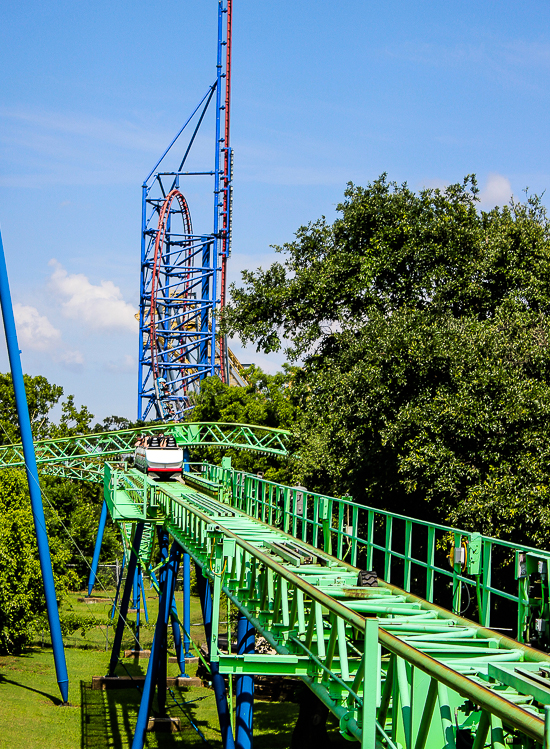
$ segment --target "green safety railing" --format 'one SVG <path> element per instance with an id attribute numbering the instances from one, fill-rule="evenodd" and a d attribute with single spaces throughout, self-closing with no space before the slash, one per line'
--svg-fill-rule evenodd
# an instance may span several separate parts
<path id="1" fill-rule="evenodd" d="M 362 569 L 375 570 L 383 580 L 461 615 L 474 616 L 482 626 L 507 630 L 521 642 L 530 642 L 546 649 L 550 644 L 550 612 L 548 586 L 548 570 L 550 552 L 468 531 L 417 519 L 356 503 L 349 497 L 337 498 L 310 491 L 302 487 L 289 487 L 269 481 L 260 476 L 232 470 L 227 467 L 204 464 L 197 466 L 203 479 L 219 486 L 226 501 L 254 517 Z"/>
<path id="2" fill-rule="evenodd" d="M 341 516 L 341 500 L 265 481 L 260 477 L 231 470 L 227 458 L 222 467 L 206 466 L 185 476 L 185 482 L 157 483 L 147 477 L 136 477 L 148 485 L 147 508 L 141 517 L 156 518 L 193 559 L 211 583 L 213 592 L 211 656 L 223 674 L 283 674 L 301 678 L 337 717 L 344 737 L 360 741 L 363 749 L 385 746 L 391 749 L 458 749 L 460 738 L 480 749 L 489 741 L 493 749 L 501 749 L 508 744 L 530 746 L 529 739 L 548 745 L 549 733 L 544 731 L 542 705 L 550 704 L 550 686 L 544 675 L 550 667 L 549 657 L 386 584 L 365 588 L 358 584 L 356 567 L 328 554 L 337 551 L 360 564 L 361 555 L 368 555 L 368 539 L 336 524 L 346 518 L 350 499 L 345 499 Z M 269 654 L 236 654 L 218 649 L 222 595 L 242 612 L 273 649 Z M 121 517 L 136 505 L 136 499 L 126 496 L 137 472 L 130 469 L 126 485 L 115 466 L 106 468 L 106 491 Z M 376 526 L 375 516 L 369 527 L 368 508 L 357 507 L 357 524 L 365 509 L 367 528 Z M 392 532 L 397 521 L 411 519 L 393 515 Z M 355 552 L 345 536 L 356 537 Z M 374 555 L 378 541 L 374 537 L 369 544 Z M 310 544 L 316 537 L 318 553 Z"/>
<path id="3" fill-rule="evenodd" d="M 49 440 L 39 440 L 34 443 L 37 462 L 40 469 L 47 474 L 101 483 L 103 479 L 103 467 L 105 460 L 133 453 L 137 437 L 161 433 L 173 435 L 179 446 L 193 448 L 207 447 L 212 448 L 246 450 L 281 457 L 287 457 L 290 431 L 267 427 L 228 423 L 188 423 L 152 424 L 132 429 L 89 434 Z M 0 468 L 23 467 L 25 463 L 21 444 L 0 445 Z"/>
<path id="4" fill-rule="evenodd" d="M 145 475 L 135 471 L 128 473 L 123 466 L 118 467 L 109 463 L 104 464 L 104 496 L 113 520 L 118 521 L 122 519 L 126 520 L 130 518 L 145 520 L 147 516 L 147 511 L 150 495 L 152 491 L 151 482 L 146 479 Z M 128 498 L 129 502 L 117 503 L 118 497 Z"/>

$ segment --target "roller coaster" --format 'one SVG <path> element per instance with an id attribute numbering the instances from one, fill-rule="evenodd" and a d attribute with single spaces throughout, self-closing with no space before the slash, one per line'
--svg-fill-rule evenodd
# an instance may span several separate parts
<path id="1" fill-rule="evenodd" d="M 550 703 L 550 656 L 546 653 L 550 623 L 547 576 L 550 553 L 360 505 L 349 498 L 337 498 L 283 485 L 233 469 L 229 457 L 219 465 L 186 461 L 184 481 L 157 482 L 130 465 L 127 458 L 137 434 L 155 433 L 159 426 L 36 443 L 38 467 L 45 472 L 73 477 L 79 460 L 86 466 L 88 480 L 99 481 L 102 461 L 106 510 L 121 530 L 127 561 L 126 582 L 116 602 L 118 620 L 107 676 L 114 678 L 136 570 L 150 570 L 156 539 L 165 562 L 162 569 L 159 614 L 132 747 L 141 747 L 157 688 L 156 716 L 166 715 L 165 682 L 166 636 L 171 617 L 181 664 L 189 641 L 188 611 L 174 614 L 174 586 L 180 564 L 189 586 L 189 562 L 196 566 L 215 693 L 224 747 L 250 747 L 253 735 L 252 700 L 254 675 L 281 675 L 299 678 L 337 718 L 343 735 L 363 747 L 501 747 L 548 743 L 547 707 Z M 188 455 L 204 446 L 285 456 L 290 435 L 284 431 L 241 425 L 174 423 L 161 426 Z M 233 653 L 220 645 L 220 611 L 229 600 L 239 614 L 239 652 Z M 236 730 L 232 732 L 225 679 L 250 680 L 237 691 Z M 20 445 L 2 447 L 0 466 L 21 466 L 25 462 Z M 515 639 L 495 629 L 510 606 L 516 610 Z M 493 581 L 494 568 L 509 570 L 508 583 L 499 589 Z M 254 653 L 254 636 L 266 639 L 271 652 Z M 466 596 L 477 622 L 463 617 Z M 365 570 L 380 569 L 380 578 Z"/>
<path id="2" fill-rule="evenodd" d="M 39 473 L 103 484 L 104 499 L 87 592 L 93 591 L 107 515 L 119 528 L 125 552 L 126 574 L 113 602 L 116 630 L 105 678 L 114 681 L 133 590 L 159 556 L 159 612 L 131 748 L 142 749 L 149 720 L 167 718 L 166 675 L 168 627 L 172 629 L 182 675 L 190 647 L 190 565 L 195 565 L 223 749 L 250 749 L 253 743 L 254 677 L 287 676 L 300 680 L 337 719 L 341 735 L 365 749 L 469 749 L 550 746 L 550 601 L 548 578 L 549 552 L 366 506 L 349 497 L 338 498 L 269 481 L 260 475 L 235 470 L 226 455 L 218 466 L 200 460 L 201 449 L 214 447 L 221 453 L 242 450 L 286 458 L 292 439 L 286 431 L 244 424 L 194 423 L 188 420 L 193 393 L 208 374 L 243 385 L 240 369 L 216 329 L 216 312 L 225 302 L 226 263 L 230 248 L 231 164 L 229 133 L 231 38 L 231 0 L 219 0 L 217 77 L 213 85 L 143 184 L 140 328 L 139 416 L 154 419 L 140 428 L 33 442 L 3 250 L 0 237 L 0 295 L 23 444 L 0 446 L 0 468 L 24 467 L 28 475 L 59 689 L 66 703 L 68 682 L 39 485 Z M 139 470 L 130 459 L 137 441 L 163 433 L 182 453 L 184 470 L 179 480 L 163 481 Z M 214 179 L 214 229 L 210 232 L 194 234 L 189 207 L 179 185 L 184 178 L 199 175 Z M 212 99 L 215 103 L 215 165 L 194 174 L 185 170 L 187 157 Z M 220 612 L 229 604 L 238 612 L 237 653 L 220 636 Z M 190 122 L 190 138 L 178 168 L 159 167 Z M 179 570 L 183 569 L 183 610 L 178 613 L 174 593 Z M 236 680 L 235 721 L 226 684 Z M 268 645 L 256 653 L 258 636 Z"/>

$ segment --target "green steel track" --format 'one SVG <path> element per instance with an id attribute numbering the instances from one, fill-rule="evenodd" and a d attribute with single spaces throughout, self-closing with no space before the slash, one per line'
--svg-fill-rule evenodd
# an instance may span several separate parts
<path id="1" fill-rule="evenodd" d="M 463 618 L 379 579 L 377 587 L 358 587 L 358 568 L 301 538 L 296 523 L 290 523 L 292 532 L 285 532 L 284 503 L 272 503 L 269 524 L 236 507 L 244 496 L 234 486 L 244 486 L 244 475 L 232 472 L 227 461 L 216 480 L 204 474 L 184 474 L 185 482 L 156 483 L 135 470 L 105 465 L 105 497 L 113 519 L 125 526 L 144 520 L 149 530 L 161 523 L 210 579 L 213 592 L 213 628 L 211 657 L 225 674 L 286 675 L 301 678 L 339 720 L 342 734 L 363 747 L 437 748 L 529 746 L 535 742 L 549 746 L 544 727 L 544 706 L 550 703 L 550 656 Z M 220 605 L 228 600 L 247 617 L 272 650 L 266 654 L 235 655 L 217 648 Z M 146 566 L 152 544 L 143 541 L 139 552 Z"/>
<path id="2" fill-rule="evenodd" d="M 269 482 L 262 477 L 233 470 L 227 457 L 220 466 L 195 463 L 182 481 L 158 483 L 129 467 L 124 458 L 132 453 L 137 434 L 172 433 L 182 448 L 244 449 L 279 456 L 288 455 L 289 432 L 240 424 L 163 424 L 35 443 L 39 468 L 45 473 L 104 483 L 104 496 L 112 518 L 119 526 L 128 552 L 137 522 L 145 525 L 138 556 L 146 569 L 155 544 L 155 526 L 162 525 L 190 555 L 211 583 L 214 604 L 211 656 L 224 674 L 284 675 L 301 679 L 338 718 L 342 735 L 364 747 L 399 749 L 478 749 L 550 745 L 550 656 L 525 644 L 531 640 L 550 650 L 550 619 L 549 552 L 360 505 L 348 497 L 336 498 Z M 219 610 L 230 603 L 245 615 L 267 643 L 269 653 L 238 655 L 218 649 Z M 506 605 L 517 610 L 516 641 L 490 628 L 499 622 Z M 21 445 L 0 446 L 0 468 L 24 466 Z M 375 568 L 382 573 L 375 587 L 358 586 L 358 571 Z M 479 622 L 460 617 L 465 595 Z M 423 588 L 425 599 L 412 593 Z M 493 572 L 499 568 L 498 585 Z"/>
<path id="3" fill-rule="evenodd" d="M 103 482 L 103 467 L 105 460 L 119 456 L 130 455 L 134 452 L 136 438 L 141 435 L 150 435 L 161 433 L 174 435 L 178 445 L 185 448 L 211 447 L 227 449 L 249 450 L 262 454 L 286 456 L 290 433 L 284 430 L 240 424 L 202 423 L 182 423 L 152 424 L 132 429 L 95 433 L 70 437 L 35 441 L 36 458 L 39 469 L 48 474 L 99 483 Z M 0 446 L 0 468 L 25 466 L 21 444 Z"/>

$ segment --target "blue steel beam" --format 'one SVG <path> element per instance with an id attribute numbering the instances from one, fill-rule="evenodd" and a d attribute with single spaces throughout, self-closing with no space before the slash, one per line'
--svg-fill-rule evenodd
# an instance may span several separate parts
<path id="1" fill-rule="evenodd" d="M 26 470 L 37 542 L 49 624 L 51 635 L 58 684 L 64 704 L 68 702 L 68 677 L 54 580 L 47 534 L 32 433 L 22 368 L 15 324 L 2 238 L 0 232 L 0 300 L 19 422 Z"/>
<path id="2" fill-rule="evenodd" d="M 101 547 L 107 516 L 107 504 L 105 500 L 103 500 L 102 508 L 99 523 L 94 549 L 88 584 L 88 596 L 91 596 L 95 582 L 101 549 Z"/>
<path id="3" fill-rule="evenodd" d="M 132 744 L 132 749 L 143 749 L 146 730 L 154 694 L 155 685 L 158 680 L 160 710 L 161 714 L 165 712 L 162 695 L 166 690 L 166 630 L 173 598 L 178 567 L 181 554 L 181 549 L 176 541 L 172 545 L 169 559 L 164 568 L 164 580 L 159 603 L 159 610 L 147 673 L 143 689 L 135 732 Z"/>
<path id="4" fill-rule="evenodd" d="M 236 677 L 236 715 L 235 738 L 236 749 L 252 749 L 253 741 L 253 711 L 254 689 L 254 679 L 252 675 L 241 675 Z M 238 654 L 243 655 L 255 652 L 255 629 L 244 615 L 239 614 L 237 635 L 238 645 Z"/>
<path id="5" fill-rule="evenodd" d="M 191 624 L 190 611 L 190 590 L 191 586 L 190 567 L 190 555 L 184 552 L 183 563 L 183 616 L 184 638 L 183 642 L 184 652 L 184 656 L 187 658 L 192 657 L 189 649 L 190 645 L 190 628 Z"/>

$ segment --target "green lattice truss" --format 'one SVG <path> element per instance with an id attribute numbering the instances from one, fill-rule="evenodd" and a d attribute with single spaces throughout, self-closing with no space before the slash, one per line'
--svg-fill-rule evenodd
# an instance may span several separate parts
<path id="1" fill-rule="evenodd" d="M 357 561 L 367 551 L 368 541 L 359 535 L 361 505 L 354 505 L 355 525 L 339 525 L 339 500 L 272 483 L 252 475 L 234 471 L 226 458 L 222 467 L 203 466 L 200 473 L 185 474 L 184 482 L 156 483 L 137 471 L 106 464 L 105 495 L 112 518 L 129 527 L 142 521 L 149 529 L 162 524 L 210 579 L 213 592 L 212 658 L 224 674 L 286 675 L 300 678 L 338 718 L 342 734 L 365 749 L 433 749 L 529 747 L 539 743 L 548 749 L 548 732 L 544 733 L 545 706 L 550 704 L 550 656 L 379 579 L 375 587 L 359 587 Z M 229 602 L 243 613 L 266 640 L 268 652 L 240 655 L 218 647 L 219 623 Z M 151 547 L 141 544 L 142 565 L 146 568 Z M 402 562 L 414 559 L 411 548 L 406 554 L 396 551 Z M 434 592 L 444 597 L 448 585 Z M 368 522 L 362 526 L 368 535 Z"/>
<path id="2" fill-rule="evenodd" d="M 105 458 L 130 453 L 137 434 L 171 431 L 180 445 L 244 449 L 285 456 L 288 433 L 245 425 L 177 424 L 36 443 L 39 465 L 48 471 L 98 481 L 104 463 L 104 494 L 112 519 L 119 524 L 128 549 L 137 523 L 146 524 L 139 555 L 146 570 L 153 550 L 155 526 L 162 525 L 192 557 L 212 583 L 213 597 L 212 659 L 218 661 L 221 673 L 280 674 L 301 678 L 338 718 L 342 734 L 365 749 L 484 749 L 550 747 L 550 655 L 523 643 L 536 640 L 545 651 L 549 647 L 550 611 L 547 552 L 359 505 L 350 498 L 334 498 L 267 481 L 261 477 L 233 470 L 227 457 L 219 467 L 205 464 L 179 482 L 159 483 L 120 462 L 105 462 Z M 241 611 L 265 639 L 270 652 L 238 655 L 218 647 L 218 623 L 229 603 Z M 490 627 L 501 623 L 497 600 L 517 609 L 517 641 Z M 24 465 L 19 446 L 0 448 L 0 465 Z M 359 587 L 358 570 L 374 568 L 383 576 L 374 587 Z M 491 573 L 495 567 L 508 573 L 506 586 L 497 588 Z M 465 600 L 474 602 L 469 612 L 476 622 L 461 617 Z"/>
<path id="3" fill-rule="evenodd" d="M 137 436 L 150 435 L 161 432 L 173 435 L 178 445 L 191 448 L 212 447 L 242 449 L 270 455 L 286 456 L 290 433 L 284 430 L 240 424 L 210 423 L 172 423 L 174 424 L 150 425 L 134 429 L 97 433 L 59 439 L 35 441 L 35 451 L 39 469 L 49 474 L 99 483 L 103 483 L 103 465 L 107 459 L 132 454 Z M 24 466 L 22 445 L 0 446 L 0 468 Z"/>

